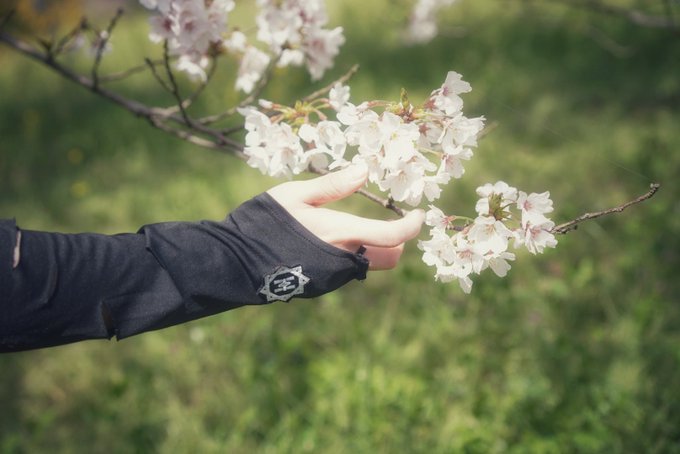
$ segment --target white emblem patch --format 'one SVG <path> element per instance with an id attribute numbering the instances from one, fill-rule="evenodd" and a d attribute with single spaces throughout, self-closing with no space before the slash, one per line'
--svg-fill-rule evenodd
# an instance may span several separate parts
<path id="1" fill-rule="evenodd" d="M 304 293 L 304 285 L 309 282 L 310 278 L 304 275 L 301 266 L 292 267 L 280 266 L 270 274 L 265 276 L 264 283 L 257 293 L 262 294 L 266 297 L 268 302 L 279 301 L 287 302 L 294 296 Z"/>

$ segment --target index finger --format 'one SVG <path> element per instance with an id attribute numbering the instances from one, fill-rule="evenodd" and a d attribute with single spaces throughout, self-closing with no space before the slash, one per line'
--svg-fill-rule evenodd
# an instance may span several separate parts
<path id="1" fill-rule="evenodd" d="M 387 221 L 365 218 L 346 213 L 337 212 L 335 227 L 330 242 L 363 244 L 364 245 L 390 248 L 395 247 L 415 237 L 419 234 L 425 216 L 423 210 L 413 210 L 400 219 Z"/>

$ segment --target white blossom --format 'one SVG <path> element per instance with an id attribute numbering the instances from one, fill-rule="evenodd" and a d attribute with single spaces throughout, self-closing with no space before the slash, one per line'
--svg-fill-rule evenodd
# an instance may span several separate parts
<path id="1" fill-rule="evenodd" d="M 300 65 L 305 64 L 313 80 L 320 79 L 326 70 L 332 67 L 334 58 L 338 55 L 339 48 L 345 41 L 342 27 L 337 27 L 331 30 L 324 28 L 328 21 L 325 4 L 322 0 L 257 0 L 261 10 L 256 19 L 258 29 L 257 39 L 268 45 L 271 52 L 279 57 L 279 66 Z"/>
<path id="2" fill-rule="evenodd" d="M 253 108 L 239 110 L 246 118 L 246 146 L 244 150 L 250 165 L 270 175 L 290 176 L 305 169 L 310 163 L 316 167 L 330 169 L 346 166 L 349 162 L 367 165 L 369 182 L 374 183 L 394 201 L 416 206 L 425 198 L 430 202 L 439 198 L 443 186 L 464 173 L 463 162 L 471 159 L 484 123 L 483 117 L 468 118 L 463 115 L 460 94 L 469 91 L 469 85 L 456 72 L 449 72 L 445 83 L 431 95 L 421 107 L 400 103 L 386 104 L 382 101 L 368 101 L 355 105 L 349 102 L 349 88 L 337 83 L 329 90 L 328 96 L 297 104 L 292 108 L 261 100 L 260 105 L 270 111 L 271 118 Z M 512 239 L 515 247 L 524 246 L 534 255 L 557 243 L 550 231 L 554 225 L 545 215 L 553 209 L 548 193 L 528 195 L 502 181 L 477 187 L 476 218 L 449 216 L 432 204 L 424 220 L 430 228 L 430 239 L 418 242 L 424 263 L 435 268 L 434 279 L 444 282 L 457 282 L 465 293 L 471 292 L 474 276 L 489 268 L 499 277 L 506 276 L 516 255 L 507 250 Z M 319 109 L 331 110 L 337 120 L 330 118 Z"/>
<path id="3" fill-rule="evenodd" d="M 329 103 L 331 107 L 337 111 L 339 111 L 347 105 L 349 101 L 350 95 L 350 87 L 338 82 L 334 84 L 329 93 Z"/>
<path id="4" fill-rule="evenodd" d="M 527 222 L 523 222 L 521 229 L 518 229 L 515 241 L 515 246 L 523 245 L 533 254 L 542 253 L 547 246 L 553 248 L 557 246 L 557 241 L 551 230 L 556 224 L 547 218 L 543 217 L 541 218 L 533 218 Z"/>
<path id="5" fill-rule="evenodd" d="M 449 71 L 443 85 L 438 89 L 432 92 L 431 97 L 432 102 L 435 108 L 449 116 L 451 116 L 462 110 L 463 102 L 459 95 L 471 91 L 471 87 L 469 83 L 462 80 L 462 76 L 458 73 L 454 71 Z"/>
<path id="6" fill-rule="evenodd" d="M 506 227 L 504 223 L 490 216 L 478 216 L 475 220 L 467 235 L 468 238 L 475 243 L 477 249 L 483 254 L 491 253 L 493 255 L 497 255 L 507 250 L 509 240 L 513 235 L 512 231 Z"/>
<path id="7" fill-rule="evenodd" d="M 474 208 L 480 216 L 486 216 L 492 214 L 490 211 L 494 209 L 490 204 L 492 197 L 497 195 L 498 199 L 497 202 L 500 208 L 503 208 L 515 203 L 517 200 L 518 193 L 516 188 L 509 186 L 506 182 L 500 181 L 494 184 L 489 183 L 477 188 L 476 192 L 481 197 Z"/>
<path id="8" fill-rule="evenodd" d="M 151 41 L 158 43 L 166 40 L 169 54 L 178 57 L 177 69 L 185 72 L 193 79 L 205 81 L 206 77 L 205 70 L 208 65 L 208 54 L 211 46 L 222 44 L 223 40 L 222 36 L 227 30 L 227 20 L 229 12 L 234 8 L 235 4 L 234 0 L 140 0 L 141 4 L 147 8 L 155 10 L 156 14 L 149 19 L 151 30 L 149 34 Z"/>
<path id="9" fill-rule="evenodd" d="M 521 210 L 522 216 L 522 223 L 525 224 L 533 220 L 541 222 L 544 215 L 553 211 L 553 204 L 549 192 L 538 193 L 532 193 L 528 195 L 524 192 L 520 190 L 517 200 L 517 208 Z"/>
<path id="10" fill-rule="evenodd" d="M 248 45 L 243 55 L 239 66 L 237 79 L 235 84 L 235 88 L 249 94 L 254 89 L 255 85 L 260 79 L 269 64 L 270 60 L 269 56 L 255 47 Z"/>
<path id="11" fill-rule="evenodd" d="M 498 277 L 504 277 L 508 274 L 506 273 L 511 269 L 511 265 L 507 261 L 515 261 L 515 254 L 505 251 L 495 256 L 491 257 L 487 260 L 487 264 Z"/>
<path id="12" fill-rule="evenodd" d="M 240 113 L 246 117 L 245 127 L 247 131 L 244 152 L 248 158 L 247 164 L 258 169 L 263 173 L 276 177 L 284 177 L 288 178 L 305 170 L 308 165 L 308 157 L 305 153 L 300 143 L 300 138 L 293 132 L 291 127 L 285 123 L 272 123 L 268 117 L 252 108 L 239 109 Z"/>

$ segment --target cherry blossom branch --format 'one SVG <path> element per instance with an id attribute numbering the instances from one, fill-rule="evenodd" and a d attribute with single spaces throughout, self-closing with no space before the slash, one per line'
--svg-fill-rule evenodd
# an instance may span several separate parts
<path id="1" fill-rule="evenodd" d="M 132 67 L 125 70 L 106 75 L 99 75 L 99 83 L 104 83 L 118 81 L 123 80 L 135 74 L 141 73 L 148 69 L 163 64 L 163 60 L 157 60 L 145 59 L 145 63 L 143 64 Z"/>
<path id="2" fill-rule="evenodd" d="M 170 58 L 166 50 L 163 61 L 170 83 L 165 81 L 155 72 L 156 64 L 147 60 L 147 65 L 157 77 L 173 95 L 177 101 L 177 106 L 170 109 L 152 107 L 124 97 L 110 90 L 101 87 L 94 78 L 90 79 L 76 73 L 56 60 L 54 54 L 47 48 L 44 53 L 24 42 L 0 31 L 0 41 L 16 51 L 48 67 L 63 77 L 118 105 L 139 117 L 147 119 L 152 126 L 188 142 L 209 149 L 231 153 L 242 159 L 246 159 L 242 144 L 228 137 L 229 133 L 241 130 L 242 126 L 223 131 L 215 130 L 199 120 L 191 118 L 185 109 L 185 102 L 196 97 L 196 93 L 186 100 L 181 97 L 178 86 L 169 64 Z M 622 211 L 631 206 L 642 202 L 652 197 L 658 190 L 661 185 L 654 183 L 647 193 L 633 200 L 616 207 L 592 213 L 586 213 L 572 220 L 551 228 L 550 233 L 565 234 L 575 229 L 582 222 Z M 392 199 L 381 197 L 361 188 L 357 193 L 402 217 L 408 212 L 396 205 Z M 302 99 L 308 100 L 317 98 L 327 92 L 338 82 L 344 83 L 355 74 L 359 66 L 353 66 L 347 73 L 331 84 Z M 329 171 L 310 166 L 309 171 L 318 174 L 324 174 Z M 484 135 L 496 125 L 492 123 L 485 128 L 480 135 Z M 98 77 L 98 64 L 92 70 L 93 77 Z M 110 24 L 108 30 L 112 30 L 120 14 Z M 182 113 L 176 116 L 177 109 Z M 103 47 L 100 42 L 99 53 Z"/>
<path id="3" fill-rule="evenodd" d="M 660 183 L 652 183 L 649 190 L 644 194 L 635 199 L 618 206 L 601 211 L 584 213 L 584 214 L 572 220 L 556 226 L 551 229 L 551 233 L 560 234 L 566 234 L 578 228 L 578 224 L 585 221 L 616 213 L 620 213 L 629 207 L 642 202 L 650 198 L 656 194 L 660 187 Z"/>
<path id="4" fill-rule="evenodd" d="M 93 80 L 85 76 L 76 73 L 56 60 L 51 54 L 41 52 L 29 44 L 6 33 L 0 31 L 0 41 L 21 54 L 46 66 L 61 76 L 120 106 L 135 115 L 150 120 L 151 124 L 158 127 L 158 122 L 153 120 L 159 118 L 193 130 L 193 136 L 198 137 L 196 133 L 206 136 L 225 151 L 230 151 L 242 157 L 242 144 L 228 137 L 221 132 L 193 122 L 188 122 L 180 116 L 167 113 L 163 109 L 155 108 L 125 97 L 115 92 L 95 84 Z"/>
<path id="5" fill-rule="evenodd" d="M 321 96 L 326 93 L 328 93 L 333 86 L 338 83 L 343 84 L 343 85 L 352 78 L 354 74 L 358 71 L 360 65 L 355 64 L 342 76 L 334 81 L 330 84 L 306 96 L 302 100 L 303 102 L 312 100 Z"/>
<path id="6" fill-rule="evenodd" d="M 182 108 L 186 110 L 194 103 L 207 87 L 212 79 L 216 71 L 217 66 L 216 61 L 213 61 L 206 75 L 206 80 L 201 82 L 197 88 L 179 104 L 166 109 L 166 112 L 171 113 L 175 113 Z"/>

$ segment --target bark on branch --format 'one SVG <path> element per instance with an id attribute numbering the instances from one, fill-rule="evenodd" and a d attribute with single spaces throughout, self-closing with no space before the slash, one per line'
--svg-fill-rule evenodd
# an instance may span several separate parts
<path id="1" fill-rule="evenodd" d="M 621 205 L 600 211 L 584 213 L 584 214 L 572 220 L 556 226 L 551 230 L 551 233 L 560 234 L 565 234 L 577 229 L 579 224 L 583 222 L 604 216 L 622 212 L 629 207 L 642 202 L 654 196 L 660 188 L 660 183 L 652 183 L 649 190 L 644 194 L 636 198 Z"/>

